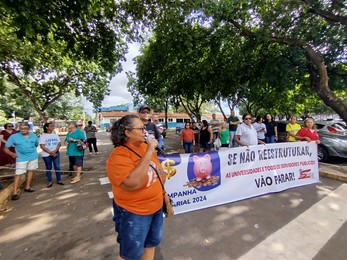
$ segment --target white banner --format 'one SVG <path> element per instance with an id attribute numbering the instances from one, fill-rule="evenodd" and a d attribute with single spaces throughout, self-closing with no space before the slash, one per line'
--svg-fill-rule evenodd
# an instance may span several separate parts
<path id="1" fill-rule="evenodd" d="M 319 182 L 319 172 L 317 154 L 317 145 L 313 142 L 292 142 L 288 143 L 280 143 L 234 148 L 206 153 L 193 154 L 173 154 L 169 155 L 165 158 L 159 156 L 167 176 L 165 187 L 169 195 L 173 200 L 175 204 L 175 214 L 178 214 L 228 203 L 270 193 L 282 191 L 291 188 L 315 183 Z"/>

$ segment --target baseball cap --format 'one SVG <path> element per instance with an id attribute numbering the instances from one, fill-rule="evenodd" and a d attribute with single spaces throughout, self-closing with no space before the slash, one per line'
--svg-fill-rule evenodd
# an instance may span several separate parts
<path id="1" fill-rule="evenodd" d="M 148 112 L 151 112 L 151 108 L 147 105 L 141 105 L 138 110 L 138 112 L 140 112 L 146 109 L 150 111 Z"/>

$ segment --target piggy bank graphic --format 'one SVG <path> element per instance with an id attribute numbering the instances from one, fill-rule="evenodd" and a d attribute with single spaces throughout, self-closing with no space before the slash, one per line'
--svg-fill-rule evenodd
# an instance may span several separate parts
<path id="1" fill-rule="evenodd" d="M 194 165 L 193 170 L 197 181 L 201 181 L 203 179 L 210 179 L 211 177 L 212 167 L 211 158 L 209 154 L 205 154 L 204 157 L 200 158 L 201 157 L 195 156 L 193 157 Z"/>

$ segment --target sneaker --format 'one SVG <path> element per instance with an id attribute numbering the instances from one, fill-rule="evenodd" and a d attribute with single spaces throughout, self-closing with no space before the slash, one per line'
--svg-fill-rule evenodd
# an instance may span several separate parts
<path id="1" fill-rule="evenodd" d="M 99 152 L 95 152 L 95 154 L 99 155 Z"/>

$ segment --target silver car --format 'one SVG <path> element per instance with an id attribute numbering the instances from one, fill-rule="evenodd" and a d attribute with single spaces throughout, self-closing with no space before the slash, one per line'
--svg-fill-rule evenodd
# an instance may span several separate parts
<path id="1" fill-rule="evenodd" d="M 316 128 L 319 135 L 320 144 L 318 146 L 318 159 L 320 162 L 324 162 L 328 160 L 330 156 L 338 157 L 347 158 L 347 129 L 345 125 L 341 122 L 329 121 L 316 121 Z M 278 138 L 279 142 L 284 142 L 286 138 L 286 125 L 290 121 L 278 121 L 277 124 L 278 134 Z M 297 122 L 302 125 L 304 123 L 301 121 Z"/>
<path id="2" fill-rule="evenodd" d="M 316 128 L 319 133 L 325 132 L 329 133 L 346 135 L 347 133 L 347 129 L 346 125 L 343 124 L 343 122 L 335 121 L 316 121 Z"/>

